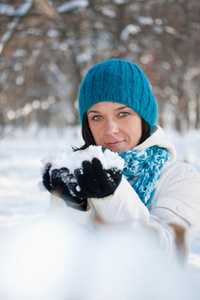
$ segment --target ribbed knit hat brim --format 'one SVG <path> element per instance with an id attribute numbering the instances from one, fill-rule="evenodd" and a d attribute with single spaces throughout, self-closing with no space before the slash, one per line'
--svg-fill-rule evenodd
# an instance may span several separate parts
<path id="1" fill-rule="evenodd" d="M 138 113 L 149 125 L 152 128 L 157 117 L 157 105 L 148 81 L 141 69 L 135 64 L 130 63 L 130 62 L 118 59 L 112 59 L 96 65 L 89 70 L 84 79 L 81 85 L 79 93 L 79 113 L 81 124 L 82 122 L 84 113 L 95 104 L 99 102 L 109 101 L 114 102 L 122 103 L 128 106 Z"/>

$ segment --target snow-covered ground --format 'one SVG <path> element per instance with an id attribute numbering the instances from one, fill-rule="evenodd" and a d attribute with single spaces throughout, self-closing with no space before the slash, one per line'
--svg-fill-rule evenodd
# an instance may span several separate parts
<path id="1" fill-rule="evenodd" d="M 17 130 L 12 134 L 9 134 L 0 140 L 0 229 L 2 233 L 8 228 L 15 228 L 16 225 L 23 224 L 32 219 L 36 220 L 39 216 L 43 216 L 48 205 L 49 199 L 49 193 L 39 190 L 38 183 L 41 179 L 41 170 L 42 166 L 41 159 L 54 149 L 63 150 L 71 149 L 71 146 L 81 146 L 80 127 L 72 127 L 65 130 L 41 129 L 36 131 L 31 128 L 25 132 Z M 189 132 L 183 136 L 174 131 L 166 131 L 167 135 L 169 136 L 176 146 L 178 159 L 193 164 L 200 172 L 200 133 L 196 131 Z M 200 237 L 196 237 L 192 245 L 190 257 L 190 269 L 197 279 L 200 280 Z M 114 238 L 114 243 L 117 241 Z M 35 299 L 31 297 L 28 299 Z M 95 300 L 100 298 L 96 297 Z M 83 297 L 82 299 L 87 299 Z M 1 271 L 0 278 L 1 280 Z"/>
<path id="2" fill-rule="evenodd" d="M 26 218 L 35 217 L 44 214 L 48 204 L 49 197 L 48 193 L 42 192 L 38 187 L 38 183 L 41 179 L 41 169 L 43 166 L 40 160 L 53 150 L 66 150 L 71 149 L 71 146 L 80 145 L 80 131 L 78 127 L 70 128 L 64 131 L 58 130 L 41 130 L 36 133 L 33 127 L 25 132 L 23 132 L 16 130 L 14 133 L 14 137 L 9 135 L 0 141 L 0 165 L 2 171 L 0 175 L 0 210 L 1 214 L 0 219 L 0 226 L 17 224 L 18 223 Z"/>

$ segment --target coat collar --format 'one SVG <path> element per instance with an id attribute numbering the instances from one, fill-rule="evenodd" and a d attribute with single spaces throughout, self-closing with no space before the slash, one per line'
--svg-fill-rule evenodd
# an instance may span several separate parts
<path id="1" fill-rule="evenodd" d="M 172 162 L 176 160 L 176 149 L 175 147 L 164 132 L 162 128 L 160 126 L 156 125 L 152 129 L 150 137 L 147 139 L 141 144 L 135 147 L 134 149 L 138 149 L 139 150 L 148 148 L 156 145 L 160 147 L 166 148 L 169 152 L 169 161 Z"/>

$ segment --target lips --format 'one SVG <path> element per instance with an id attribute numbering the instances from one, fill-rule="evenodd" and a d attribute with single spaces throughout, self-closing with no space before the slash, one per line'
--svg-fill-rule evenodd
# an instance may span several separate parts
<path id="1" fill-rule="evenodd" d="M 117 148 L 123 144 L 125 142 L 123 141 L 114 141 L 116 142 L 112 142 L 106 143 L 107 148 L 116 148 L 117 146 Z"/>

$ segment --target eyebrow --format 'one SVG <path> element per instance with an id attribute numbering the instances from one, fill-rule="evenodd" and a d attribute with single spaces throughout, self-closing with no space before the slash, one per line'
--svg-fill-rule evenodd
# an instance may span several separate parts
<path id="1" fill-rule="evenodd" d="M 92 113 L 101 113 L 99 111 L 92 110 L 87 112 L 89 113 L 87 114 Z"/>
<path id="2" fill-rule="evenodd" d="M 117 108 L 113 111 L 118 111 L 122 109 L 129 108 L 128 106 L 122 106 Z M 92 110 L 91 110 L 87 112 L 89 113 L 87 114 L 92 113 L 102 113 L 100 111 Z"/>
<path id="3" fill-rule="evenodd" d="M 119 110 L 124 109 L 129 107 L 127 106 L 124 106 L 120 107 L 114 110 Z"/>

